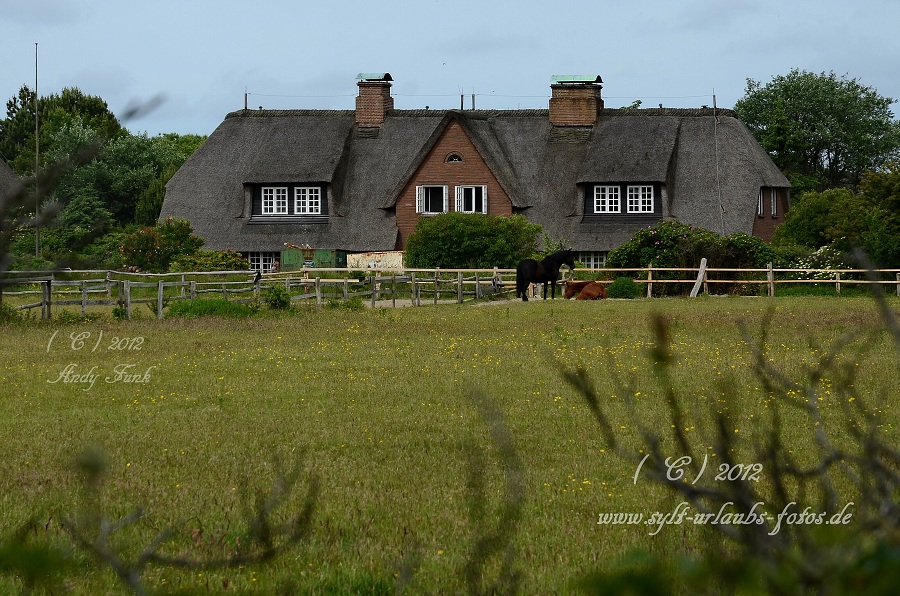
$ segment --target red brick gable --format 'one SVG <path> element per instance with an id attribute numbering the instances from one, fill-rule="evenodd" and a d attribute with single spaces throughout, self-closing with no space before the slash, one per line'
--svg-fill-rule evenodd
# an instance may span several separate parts
<path id="1" fill-rule="evenodd" d="M 417 168 L 401 192 L 396 202 L 396 222 L 399 231 L 397 249 L 403 250 L 409 235 L 413 232 L 419 217 L 429 217 L 420 215 L 416 211 L 416 187 L 424 185 L 443 185 L 448 187 L 449 200 L 448 207 L 449 211 L 455 211 L 454 190 L 457 185 L 486 185 L 488 202 L 488 215 L 512 215 L 512 201 L 491 171 L 484 159 L 466 132 L 456 120 L 451 120 Z M 451 155 L 460 157 L 462 161 L 447 161 Z"/>

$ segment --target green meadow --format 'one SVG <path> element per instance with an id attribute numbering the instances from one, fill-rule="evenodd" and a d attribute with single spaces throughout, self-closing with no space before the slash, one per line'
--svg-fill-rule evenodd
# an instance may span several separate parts
<path id="1" fill-rule="evenodd" d="M 739 447 L 749 449 L 763 431 L 771 398 L 753 372 L 752 356 L 739 328 L 744 324 L 756 342 L 764 331 L 767 360 L 798 380 L 849 332 L 855 337 L 841 349 L 836 362 L 857 371 L 850 399 L 865 400 L 879 421 L 877 430 L 897 445 L 897 352 L 872 300 L 864 298 L 707 298 L 593 302 L 515 301 L 389 309 L 299 308 L 288 314 L 267 313 L 240 319 L 208 317 L 115 321 L 109 316 L 86 322 L 33 321 L 0 326 L 0 531 L 4 540 L 26 526 L 28 544 L 49 544 L 74 560 L 59 581 L 62 592 L 99 594 L 127 592 L 111 570 L 74 545 L 62 522 L 76 518 L 91 498 L 74 464 L 86 447 L 101 453 L 107 465 L 93 503 L 111 519 L 124 518 L 140 507 L 144 516 L 114 534 L 112 544 L 126 559 L 137 557 L 164 529 L 177 529 L 160 551 L 176 557 L 227 558 L 249 543 L 247 513 L 283 469 L 298 469 L 297 483 L 274 519 L 285 522 L 302 508 L 312 482 L 319 486 L 308 536 L 267 563 L 222 569 L 184 569 L 148 564 L 142 578 L 150 591 L 200 591 L 246 593 L 393 593 L 399 581 L 411 593 L 466 592 L 465 569 L 472 556 L 478 506 L 490 526 L 498 523 L 505 493 L 502 455 L 473 399 L 483 395 L 500 410 L 524 472 L 524 502 L 511 534 L 523 593 L 569 593 L 587 573 L 607 569 L 626 553 L 637 549 L 666 558 L 697 554 L 722 536 L 706 525 L 670 525 L 651 536 L 649 526 L 597 524 L 600 514 L 671 512 L 682 499 L 637 472 L 635 464 L 610 451 L 587 404 L 562 378 L 561 369 L 584 365 L 621 441 L 639 458 L 645 448 L 635 426 L 640 423 L 666 437 L 672 424 L 649 355 L 655 341 L 650 318 L 659 313 L 670 321 L 674 384 L 687 413 L 683 432 L 714 469 L 719 460 L 711 438 L 711 414 L 728 408 Z M 786 427 L 785 447 L 814 459 L 814 422 L 799 412 Z M 823 424 L 839 433 L 845 393 L 832 390 L 829 377 L 819 381 Z M 18 592 L 24 585 L 0 569 L 0 593 Z M 469 472 L 478 453 L 485 467 L 474 487 Z M 500 571 L 497 557 L 482 568 L 486 583 Z M 665 447 L 676 458 L 679 450 L 671 438 Z"/>

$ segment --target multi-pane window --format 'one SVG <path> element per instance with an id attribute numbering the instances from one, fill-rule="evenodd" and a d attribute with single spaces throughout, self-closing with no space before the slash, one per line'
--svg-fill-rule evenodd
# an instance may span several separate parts
<path id="1" fill-rule="evenodd" d="M 653 187 L 650 185 L 632 185 L 627 187 L 627 203 L 628 213 L 653 213 L 654 209 L 653 200 Z"/>
<path id="2" fill-rule="evenodd" d="M 448 191 L 447 186 L 420 186 L 416 187 L 416 213 L 431 214 L 446 213 L 448 210 Z"/>
<path id="3" fill-rule="evenodd" d="M 295 196 L 294 213 L 298 215 L 317 214 L 321 214 L 321 188 L 317 187 L 295 187 Z"/>
<path id="4" fill-rule="evenodd" d="M 620 186 L 596 186 L 594 192 L 594 213 L 618 213 L 621 211 Z"/>
<path id="5" fill-rule="evenodd" d="M 477 185 L 479 186 L 457 186 L 455 190 L 456 194 L 456 211 L 466 213 L 487 213 L 487 186 Z"/>
<path id="6" fill-rule="evenodd" d="M 600 269 L 605 267 L 607 252 L 605 251 L 579 251 L 578 261 L 582 263 L 584 267 L 592 269 Z"/>
<path id="7" fill-rule="evenodd" d="M 287 214 L 288 210 L 288 191 L 286 187 L 262 187 L 262 214 L 266 215 Z"/>
<path id="8" fill-rule="evenodd" d="M 249 252 L 247 254 L 251 270 L 258 271 L 264 273 L 275 270 L 275 264 L 280 254 L 276 252 Z"/>

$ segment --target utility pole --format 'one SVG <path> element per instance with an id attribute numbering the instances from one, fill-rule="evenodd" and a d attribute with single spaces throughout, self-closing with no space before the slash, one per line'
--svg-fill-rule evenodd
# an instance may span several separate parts
<path id="1" fill-rule="evenodd" d="M 41 254 L 39 209 L 40 209 L 39 167 L 39 126 L 38 103 L 38 43 L 35 41 L 35 88 L 34 93 L 35 129 L 35 166 L 34 170 L 35 208 L 35 257 L 39 258 Z"/>

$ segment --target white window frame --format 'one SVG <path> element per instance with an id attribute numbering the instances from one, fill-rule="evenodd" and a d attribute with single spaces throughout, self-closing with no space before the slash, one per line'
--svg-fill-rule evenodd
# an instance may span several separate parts
<path id="1" fill-rule="evenodd" d="M 770 196 L 771 204 L 771 217 L 775 219 L 778 215 L 777 200 L 777 188 L 771 188 L 771 198 Z"/>
<path id="2" fill-rule="evenodd" d="M 652 185 L 629 185 L 627 188 L 627 205 L 628 213 L 654 213 L 654 194 Z"/>
<path id="3" fill-rule="evenodd" d="M 607 251 L 580 251 L 577 259 L 585 268 L 594 269 L 601 269 L 605 268 L 606 264 Z"/>
<path id="4" fill-rule="evenodd" d="M 264 273 L 271 272 L 274 268 L 275 262 L 278 258 L 279 253 L 275 252 L 249 252 L 247 256 L 250 263 L 251 270 L 258 271 Z"/>
<path id="5" fill-rule="evenodd" d="M 764 216 L 764 189 L 761 187 L 758 196 L 757 214 L 759 218 Z"/>
<path id="6" fill-rule="evenodd" d="M 309 187 L 295 187 L 294 192 L 294 213 L 298 215 L 317 215 L 322 213 L 322 205 L 321 188 L 316 186 Z"/>
<path id="7" fill-rule="evenodd" d="M 615 185 L 597 185 L 594 190 L 594 213 L 621 213 L 621 190 L 619 186 Z"/>
<path id="8" fill-rule="evenodd" d="M 455 207 L 457 212 L 466 213 L 480 213 L 487 214 L 488 210 L 487 185 L 460 185 L 455 188 Z M 475 210 L 475 195 L 476 189 L 480 189 L 482 194 L 482 205 L 480 210 Z M 467 191 L 471 191 L 471 208 L 466 207 L 466 198 Z"/>
<path id="9" fill-rule="evenodd" d="M 287 187 L 262 187 L 262 206 L 261 213 L 264 215 L 286 215 L 288 212 L 288 199 L 287 195 L 288 191 Z"/>
<path id="10" fill-rule="evenodd" d="M 449 207 L 448 198 L 448 187 L 445 185 L 423 185 L 416 187 L 416 213 L 427 215 L 434 215 L 448 212 Z M 443 192 L 443 206 L 442 211 L 426 211 L 426 188 L 441 188 Z"/>

